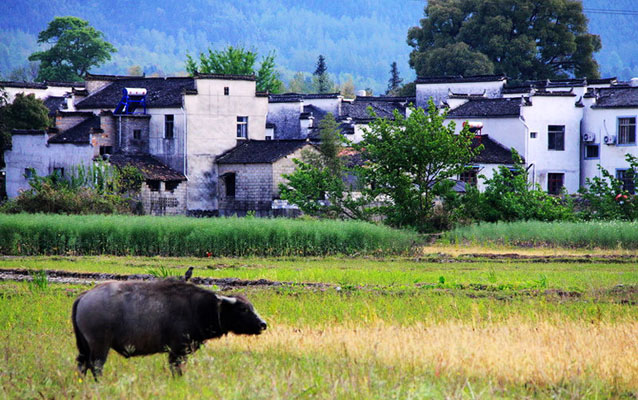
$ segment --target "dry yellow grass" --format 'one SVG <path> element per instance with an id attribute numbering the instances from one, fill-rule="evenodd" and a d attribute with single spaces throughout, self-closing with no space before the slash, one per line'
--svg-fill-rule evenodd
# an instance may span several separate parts
<path id="1" fill-rule="evenodd" d="M 558 256 L 562 257 L 569 256 L 634 256 L 638 255 L 638 251 L 625 249 L 592 249 L 541 247 L 519 247 L 492 245 L 486 246 L 459 244 L 458 245 L 452 244 L 450 245 L 436 244 L 435 245 L 425 246 L 419 249 L 421 254 L 443 253 L 452 256 L 458 256 L 466 254 L 510 254 L 514 253 L 529 256 Z"/>
<path id="2" fill-rule="evenodd" d="M 456 323 L 430 326 L 416 325 L 407 327 L 391 326 L 381 323 L 374 326 L 358 327 L 335 326 L 322 329 L 303 329 L 287 326 L 278 326 L 258 338 L 249 338 L 233 336 L 207 344 L 213 350 L 217 347 L 240 351 L 288 353 L 293 356 L 306 357 L 344 358 L 355 363 L 378 363 L 394 369 L 429 372 L 438 377 L 488 380 L 498 385 L 533 385 L 543 387 L 569 382 L 585 382 L 589 380 L 598 380 L 624 390 L 638 391 L 638 323 L 595 324 L 580 322 L 542 322 L 533 324 L 510 321 L 506 324 L 490 324 L 479 327 Z"/>

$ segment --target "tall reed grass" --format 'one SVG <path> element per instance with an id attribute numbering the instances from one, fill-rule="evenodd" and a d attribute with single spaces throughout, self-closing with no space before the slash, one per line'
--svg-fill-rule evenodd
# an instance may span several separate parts
<path id="1" fill-rule="evenodd" d="M 238 256 L 319 256 L 341 254 L 399 254 L 408 252 L 419 239 L 417 234 L 362 222 L 318 221 L 279 219 L 230 218 L 196 219 L 183 217 L 79 216 L 32 214 L 0 215 L 0 254 L 13 255 L 98 255 L 102 254 L 146 256 L 193 256 L 197 257 Z"/>
<path id="2" fill-rule="evenodd" d="M 498 223 L 487 223 L 457 228 L 444 234 L 441 240 L 445 243 L 470 244 L 486 244 L 563 247 L 576 248 L 598 248 L 609 249 L 613 248 L 630 249 L 638 249 L 638 222 L 611 221 L 607 222 L 551 222 L 527 221 L 526 222 Z"/>

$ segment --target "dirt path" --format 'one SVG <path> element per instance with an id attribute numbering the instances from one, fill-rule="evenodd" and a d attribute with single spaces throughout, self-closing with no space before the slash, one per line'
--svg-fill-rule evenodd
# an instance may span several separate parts
<path id="1" fill-rule="evenodd" d="M 37 272 L 44 271 L 49 282 L 59 283 L 91 285 L 97 283 L 113 280 L 118 280 L 122 281 L 131 280 L 155 280 L 159 278 L 149 274 L 138 274 L 124 275 L 104 273 L 90 273 L 72 272 L 56 270 L 2 269 L 0 272 L 0 281 L 28 281 L 33 279 L 33 274 Z M 189 280 L 194 284 L 206 286 L 216 286 L 221 290 L 226 290 L 241 287 L 265 287 L 288 286 L 311 288 L 323 288 L 332 287 L 333 285 L 321 283 L 302 283 L 271 281 L 266 279 L 252 280 L 243 280 L 235 278 L 206 278 L 194 277 Z"/>

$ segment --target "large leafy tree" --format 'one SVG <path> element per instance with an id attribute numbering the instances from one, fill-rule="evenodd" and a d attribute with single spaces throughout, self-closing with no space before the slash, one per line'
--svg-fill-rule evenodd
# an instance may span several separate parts
<path id="1" fill-rule="evenodd" d="M 186 66 L 187 72 L 192 75 L 197 73 L 216 74 L 256 75 L 257 87 L 257 91 L 267 91 L 271 93 L 281 93 L 284 87 L 275 68 L 275 53 L 271 52 L 267 56 L 263 57 L 259 70 L 255 71 L 255 64 L 258 56 L 257 53 L 240 47 L 228 46 L 226 49 L 213 51 L 210 47 L 206 53 L 200 53 L 199 58 L 199 63 L 189 55 L 187 55 Z"/>
<path id="2" fill-rule="evenodd" d="M 599 76 L 598 65 L 593 56 L 602 46 L 599 36 L 588 33 L 588 23 L 580 0 L 429 0 L 425 10 L 425 16 L 418 27 L 411 27 L 408 33 L 408 44 L 414 48 L 410 56 L 410 64 L 420 76 L 451 74 L 473 74 L 496 73 L 504 74 L 515 80 L 556 78 L 573 76 L 594 78 Z"/>
<path id="3" fill-rule="evenodd" d="M 76 17 L 55 17 L 49 24 L 46 30 L 39 33 L 38 38 L 38 43 L 52 45 L 48 50 L 36 52 L 29 56 L 29 61 L 40 61 L 40 67 L 37 80 L 42 81 L 75 81 L 82 80 L 86 75 L 91 67 L 98 66 L 109 60 L 116 49 L 109 43 L 105 41 L 103 33 L 90 26 L 88 22 Z"/>
<path id="4" fill-rule="evenodd" d="M 366 185 L 364 194 L 381 202 L 378 212 L 386 217 L 389 224 L 400 227 L 413 227 L 420 230 L 426 230 L 434 205 L 434 199 L 440 185 L 464 171 L 475 155 L 482 150 L 482 146 L 471 147 L 473 135 L 466 126 L 456 135 L 454 122 L 444 125 L 445 113 L 440 113 L 430 99 L 427 109 L 412 108 L 409 116 L 405 117 L 395 110 L 394 120 L 381 118 L 375 119 L 364 132 L 364 139 L 358 146 L 366 163 L 364 169 Z"/>
<path id="5" fill-rule="evenodd" d="M 46 129 L 53 123 L 48 115 L 49 111 L 41 100 L 37 99 L 33 94 L 25 95 L 21 93 L 17 94 L 13 102 L 8 104 L 6 94 L 0 87 L 0 168 L 4 168 L 4 151 L 11 147 L 11 131 L 14 129 Z"/>

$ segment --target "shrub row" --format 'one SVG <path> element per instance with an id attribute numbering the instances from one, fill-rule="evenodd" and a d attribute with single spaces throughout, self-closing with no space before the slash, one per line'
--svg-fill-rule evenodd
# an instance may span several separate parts
<path id="1" fill-rule="evenodd" d="M 0 215 L 0 253 L 7 255 L 88 255 L 191 256 L 199 257 L 214 256 L 321 256 L 339 254 L 399 254 L 408 252 L 418 240 L 417 234 L 362 222 L 240 218 L 197 219 L 182 217 L 116 216 L 80 216 L 33 214 Z"/>
<path id="2" fill-rule="evenodd" d="M 638 222 L 615 221 L 603 222 L 557 222 L 523 221 L 507 223 L 503 222 L 493 223 L 486 223 L 456 228 L 444 234 L 441 240 L 444 242 L 461 244 L 465 243 L 482 244 L 522 245 L 582 248 L 613 248 L 638 249 Z"/>

